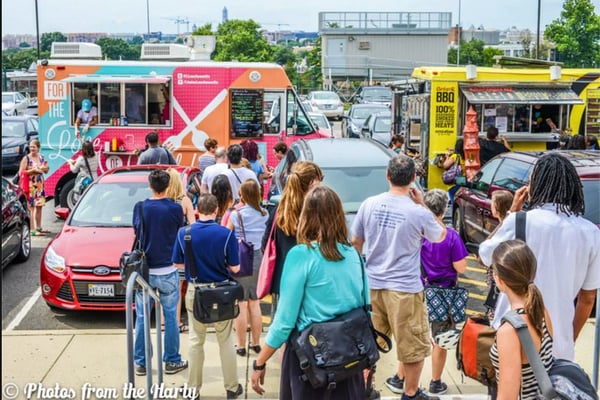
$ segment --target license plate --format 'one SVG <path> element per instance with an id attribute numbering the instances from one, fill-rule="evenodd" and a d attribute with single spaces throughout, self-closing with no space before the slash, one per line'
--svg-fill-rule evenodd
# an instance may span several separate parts
<path id="1" fill-rule="evenodd" d="M 88 295 L 96 297 L 115 297 L 114 288 L 114 284 L 88 284 Z"/>
<path id="2" fill-rule="evenodd" d="M 323 108 L 329 109 L 333 108 L 333 106 L 329 104 L 325 104 L 325 107 Z"/>

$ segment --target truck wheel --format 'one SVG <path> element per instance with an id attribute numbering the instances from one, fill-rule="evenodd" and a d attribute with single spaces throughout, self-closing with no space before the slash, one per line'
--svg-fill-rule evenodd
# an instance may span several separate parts
<path id="1" fill-rule="evenodd" d="M 64 184 L 60 192 L 60 197 L 59 201 L 61 207 L 65 207 L 71 210 L 75 207 L 76 201 L 75 193 L 73 189 L 74 188 L 75 180 L 73 179 Z"/>

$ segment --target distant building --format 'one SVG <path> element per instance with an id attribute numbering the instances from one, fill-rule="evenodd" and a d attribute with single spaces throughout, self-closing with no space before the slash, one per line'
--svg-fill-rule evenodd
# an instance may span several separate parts
<path id="1" fill-rule="evenodd" d="M 95 33 L 81 32 L 79 33 L 64 33 L 65 37 L 67 38 L 67 42 L 82 42 L 95 43 L 98 39 L 110 36 L 106 33 Z"/>
<path id="2" fill-rule="evenodd" d="M 228 12 L 227 7 L 224 7 L 222 11 L 222 21 L 223 23 L 228 21 Z"/>

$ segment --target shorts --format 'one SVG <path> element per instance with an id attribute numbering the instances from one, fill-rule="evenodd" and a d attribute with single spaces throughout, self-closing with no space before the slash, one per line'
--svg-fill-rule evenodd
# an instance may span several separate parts
<path id="1" fill-rule="evenodd" d="M 409 363 L 420 362 L 431 354 L 431 348 L 428 318 L 423 291 L 416 293 L 407 293 L 384 289 L 371 289 L 370 294 L 373 311 L 372 316 L 374 328 L 389 336 L 393 335 L 395 343 L 398 361 Z"/>
<path id="2" fill-rule="evenodd" d="M 448 331 L 452 329 L 456 329 L 456 325 L 453 321 L 449 320 L 441 322 L 431 322 L 431 334 L 432 338 L 434 338 L 439 334 Z"/>

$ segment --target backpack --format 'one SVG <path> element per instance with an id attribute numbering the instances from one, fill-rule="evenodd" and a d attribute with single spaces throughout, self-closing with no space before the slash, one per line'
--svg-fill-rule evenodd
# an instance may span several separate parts
<path id="1" fill-rule="evenodd" d="M 554 359 L 550 370 L 546 371 L 540 359 L 530 334 L 527 328 L 527 324 L 524 319 L 514 310 L 507 313 L 501 321 L 510 323 L 516 330 L 529 362 L 532 368 L 537 382 L 544 399 L 550 400 L 554 399 L 573 400 L 598 400 L 598 395 L 593 386 L 589 377 L 579 365 L 571 361 L 562 359 Z"/>
<path id="2" fill-rule="evenodd" d="M 495 371 L 490 358 L 489 353 L 495 339 L 496 331 L 490 326 L 487 318 L 483 316 L 472 316 L 467 318 L 459 337 L 456 349 L 457 368 L 465 375 L 489 387 L 495 387 L 497 383 Z"/>

